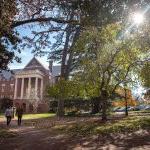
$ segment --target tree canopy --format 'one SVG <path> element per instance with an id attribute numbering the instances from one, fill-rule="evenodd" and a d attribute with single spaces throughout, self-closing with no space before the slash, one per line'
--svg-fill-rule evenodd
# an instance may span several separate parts
<path id="1" fill-rule="evenodd" d="M 150 88 L 150 62 L 146 62 L 143 66 L 140 72 L 140 76 L 142 80 L 143 86 L 146 88 Z"/>
<path id="2" fill-rule="evenodd" d="M 128 38 L 122 39 L 119 38 L 120 34 L 123 30 L 121 26 L 117 24 L 110 24 L 103 28 L 102 30 L 94 27 L 88 28 L 83 32 L 74 49 L 76 54 L 77 60 L 76 69 L 80 70 L 79 71 L 76 76 L 80 75 L 84 77 L 81 79 L 87 83 L 89 83 L 86 81 L 92 82 L 93 86 L 98 83 L 99 83 L 99 88 L 101 89 L 112 90 L 112 84 L 115 87 L 121 84 L 130 82 L 131 78 L 130 72 L 134 67 L 135 69 L 138 63 L 139 65 L 143 62 L 148 60 L 148 53 L 149 49 L 145 43 L 145 47 L 141 45 L 140 39 L 141 39 L 136 33 L 129 36 Z"/>
<path id="3" fill-rule="evenodd" d="M 19 13 L 17 14 L 18 18 L 13 21 L 12 26 L 13 28 L 17 28 L 18 26 L 25 25 L 29 25 L 32 32 L 33 36 L 27 37 L 25 39 L 28 45 L 33 48 L 33 52 L 38 55 L 49 54 L 49 58 L 53 58 L 55 61 L 59 61 L 61 64 L 61 75 L 67 79 L 69 74 L 73 68 L 72 59 L 74 54 L 71 49 L 76 41 L 79 37 L 81 30 L 88 26 L 97 26 L 102 27 L 108 24 L 116 22 L 127 22 L 128 18 L 134 11 L 147 9 L 148 5 L 148 0 L 132 1 L 128 1 L 124 0 L 120 1 L 105 0 L 93 0 L 95 1 L 87 0 L 74 0 L 76 1 L 68 0 L 55 0 L 51 1 L 47 0 L 42 0 L 44 1 L 38 0 L 31 1 L 25 0 L 19 0 L 18 3 Z"/>
<path id="4" fill-rule="evenodd" d="M 100 29 L 96 27 L 89 27 L 83 31 L 74 48 L 74 51 L 76 55 L 76 66 L 75 71 L 76 69 L 75 77 L 77 77 L 79 83 L 84 83 L 86 91 L 90 97 L 99 97 L 103 104 L 107 105 L 108 100 L 112 97 L 115 92 L 117 88 L 123 87 L 125 85 L 133 82 L 133 78 L 134 74 L 141 65 L 149 60 L 148 51 L 149 53 L 149 48 L 147 44 L 147 39 L 144 43 L 144 39 L 141 44 L 141 33 L 130 33 L 126 38 L 126 34 L 122 39 L 120 36 L 124 30 L 124 26 L 117 23 L 113 24 L 110 24 Z M 105 108 L 107 107 L 102 107 Z"/>
<path id="5" fill-rule="evenodd" d="M 18 44 L 20 40 L 19 40 L 17 32 L 12 29 L 11 27 L 12 23 L 14 20 L 15 16 L 17 13 L 16 4 L 14 0 L 3 0 L 5 1 L 0 1 L 0 34 L 0 70 L 4 70 L 8 68 L 8 64 L 12 61 L 15 55 L 15 51 L 13 51 L 17 49 L 17 44 Z M 16 57 L 14 58 L 18 61 L 20 60 Z"/>
<path id="6" fill-rule="evenodd" d="M 110 0 L 59 0 L 22 0 L 12 1 L 4 0 L 0 2 L 1 6 L 2 14 L 0 19 L 2 23 L 0 27 L 2 31 L 0 36 L 1 40 L 1 54 L 5 63 L 3 66 L 7 66 L 10 60 L 12 60 L 15 55 L 10 49 L 11 46 L 15 50 L 18 43 L 17 31 L 17 27 L 28 27 L 32 33 L 22 38 L 24 42 L 22 46 L 29 46 L 26 48 L 31 48 L 33 53 L 41 56 L 48 53 L 48 58 L 61 63 L 61 80 L 68 80 L 70 73 L 76 69 L 79 70 L 78 75 L 82 76 L 83 81 L 87 81 L 85 85 L 91 89 L 89 95 L 102 94 L 104 97 L 108 94 L 109 96 L 119 84 L 120 85 L 133 79 L 129 75 L 133 71 L 132 67 L 136 65 L 140 66 L 143 61 L 142 57 L 146 58 L 148 54 L 147 52 L 149 48 L 149 32 L 145 32 L 148 27 L 139 31 L 140 35 L 132 34 L 130 39 L 122 39 L 122 32 L 126 34 L 128 32 L 123 32 L 127 26 L 129 33 L 138 29 L 131 30 L 134 24 L 128 23 L 129 17 L 136 11 L 141 11 L 145 13 L 145 17 L 149 19 L 149 0 L 136 0 L 132 1 L 122 0 L 123 1 L 118 0 L 114 1 Z M 147 25 L 149 25 L 149 20 L 147 19 Z M 103 89 L 106 92 L 102 93 Z M 121 26 L 117 25 L 121 23 Z"/>

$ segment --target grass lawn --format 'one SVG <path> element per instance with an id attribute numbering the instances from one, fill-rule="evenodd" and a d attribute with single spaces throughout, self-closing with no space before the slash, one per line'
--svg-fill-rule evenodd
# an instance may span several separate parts
<path id="1" fill-rule="evenodd" d="M 4 116 L 4 114 L 0 113 L 0 118 L 3 118 Z"/>
<path id="2" fill-rule="evenodd" d="M 41 114 L 25 114 L 23 115 L 23 119 L 27 120 L 31 119 L 35 119 L 46 118 L 55 116 L 55 114 L 53 113 L 43 113 Z"/>
<path id="3" fill-rule="evenodd" d="M 43 113 L 41 114 L 24 114 L 23 117 L 24 120 L 37 119 L 47 118 L 55 116 L 55 114 L 53 113 Z M 0 118 L 1 120 L 5 119 L 5 118 L 4 114 L 0 114 Z M 16 117 L 15 116 L 15 118 L 16 118 Z"/>
<path id="4" fill-rule="evenodd" d="M 5 117 L 3 113 L 0 113 L 0 121 L 3 120 L 5 120 Z"/>

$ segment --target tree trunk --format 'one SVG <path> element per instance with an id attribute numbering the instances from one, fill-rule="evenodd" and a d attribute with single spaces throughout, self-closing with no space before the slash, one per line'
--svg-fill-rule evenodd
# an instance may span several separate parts
<path id="1" fill-rule="evenodd" d="M 125 87 L 125 116 L 128 116 L 128 104 L 127 93 L 127 89 Z"/>
<path id="2" fill-rule="evenodd" d="M 95 97 L 93 98 L 92 99 L 92 114 L 95 114 L 100 112 L 100 107 L 101 109 L 100 104 L 100 97 Z"/>
<path id="3" fill-rule="evenodd" d="M 77 30 L 75 34 L 71 48 L 69 50 L 69 47 L 70 37 L 72 34 L 72 30 L 73 26 L 72 25 L 68 25 L 66 35 L 66 39 L 62 55 L 61 71 L 61 79 L 68 80 L 68 78 L 70 71 L 72 60 L 73 56 L 73 52 L 70 51 L 70 52 L 68 51 L 71 49 L 72 51 L 72 47 L 74 46 L 74 44 L 79 36 L 80 31 L 79 27 Z M 63 99 L 59 99 L 58 101 L 58 105 L 57 116 L 61 117 L 64 116 L 64 101 Z M 67 55 L 69 53 L 70 53 L 69 58 L 68 62 L 67 60 Z M 66 60 L 67 62 L 67 63 L 66 65 Z M 63 88 L 62 91 L 63 93 Z M 72 15 L 71 17 L 73 17 Z"/>
<path id="4" fill-rule="evenodd" d="M 64 47 L 62 54 L 61 70 L 61 75 L 60 80 L 63 79 L 65 79 L 66 69 L 66 62 L 67 56 L 69 45 L 70 38 L 71 34 L 71 30 L 72 26 L 70 26 L 72 25 L 68 26 L 66 30 L 67 30 L 66 35 L 66 39 Z M 64 100 L 63 99 L 59 99 L 58 101 L 57 116 L 62 117 L 64 116 Z M 63 90 L 62 91 L 63 93 Z"/>
<path id="5" fill-rule="evenodd" d="M 128 116 L 128 108 L 127 99 L 126 102 L 126 107 L 125 112 L 125 116 Z"/>
<path id="6" fill-rule="evenodd" d="M 63 99 L 59 99 L 58 102 L 57 115 L 57 116 L 62 117 L 64 116 L 64 100 Z"/>
<path id="7" fill-rule="evenodd" d="M 102 121 L 107 121 L 107 104 L 106 99 L 103 99 L 102 110 Z"/>
<path id="8" fill-rule="evenodd" d="M 69 54 L 70 52 L 69 58 L 67 62 L 66 70 L 65 74 L 66 72 L 65 76 L 66 81 L 67 80 L 69 76 L 69 74 L 72 68 L 71 69 L 73 57 L 74 53 L 72 49 L 74 46 L 76 42 L 80 35 L 80 27 L 78 27 L 77 26 L 76 31 L 74 35 L 72 44 L 69 50 L 70 51 Z"/>
<path id="9" fill-rule="evenodd" d="M 108 94 L 106 90 L 102 90 L 101 92 L 102 104 L 102 121 L 105 121 L 103 122 L 107 121 L 107 111 L 108 105 L 107 107 Z"/>

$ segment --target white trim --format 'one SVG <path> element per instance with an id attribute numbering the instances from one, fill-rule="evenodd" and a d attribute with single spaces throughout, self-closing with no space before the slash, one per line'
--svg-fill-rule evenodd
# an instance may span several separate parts
<path id="1" fill-rule="evenodd" d="M 32 68 L 32 66 L 30 67 L 26 67 L 35 59 L 41 66 L 41 68 L 42 67 L 46 70 L 47 70 L 39 60 L 35 57 L 33 57 L 24 68 L 24 69 L 27 68 Z M 40 66 L 36 66 L 36 67 L 40 67 Z"/>

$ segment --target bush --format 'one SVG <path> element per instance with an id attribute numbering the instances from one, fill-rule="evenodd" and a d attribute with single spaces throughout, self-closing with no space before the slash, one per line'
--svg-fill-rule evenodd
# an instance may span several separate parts
<path id="1" fill-rule="evenodd" d="M 91 102 L 90 100 L 86 100 L 78 98 L 79 99 L 68 99 L 64 100 L 64 105 L 66 112 L 69 111 L 67 112 L 72 112 L 81 110 L 88 111 L 91 109 Z M 52 100 L 54 101 L 50 101 L 50 110 L 48 111 L 52 112 L 56 112 L 57 110 L 58 101 L 56 100 Z"/>

